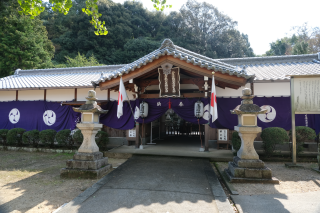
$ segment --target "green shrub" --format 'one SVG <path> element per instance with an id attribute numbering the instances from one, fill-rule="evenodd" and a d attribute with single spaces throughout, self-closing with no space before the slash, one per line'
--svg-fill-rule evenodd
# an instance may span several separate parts
<path id="1" fill-rule="evenodd" d="M 232 134 L 232 144 L 234 151 L 235 149 L 237 153 L 239 149 L 240 149 L 241 145 L 241 139 L 237 131 L 234 131 Z"/>
<path id="2" fill-rule="evenodd" d="M 289 137 L 285 129 L 278 127 L 270 127 L 264 129 L 261 134 L 261 137 L 263 141 L 263 148 L 266 155 L 268 157 L 272 156 L 276 147 L 276 145 L 281 144 L 283 144 L 289 140 Z"/>
<path id="3" fill-rule="evenodd" d="M 53 147 L 54 143 L 55 135 L 58 133 L 54 130 L 52 129 L 49 129 L 41 131 L 39 135 L 40 139 L 40 142 L 44 144 L 45 145 L 47 145 Z"/>
<path id="4" fill-rule="evenodd" d="M 22 137 L 23 133 L 27 130 L 20 128 L 16 128 L 9 130 L 7 134 L 7 144 L 10 145 L 16 145 L 21 146 L 22 144 Z"/>
<path id="5" fill-rule="evenodd" d="M 74 144 L 79 144 L 80 144 L 80 146 L 83 141 L 83 134 L 82 134 L 80 129 L 79 129 L 76 131 L 75 132 L 72 137 L 73 139 Z"/>
<path id="6" fill-rule="evenodd" d="M 98 131 L 97 135 L 96 133 L 96 138 L 95 140 L 100 150 L 105 151 L 107 148 L 107 144 L 109 141 L 108 134 L 106 132 L 102 131 Z"/>
<path id="7" fill-rule="evenodd" d="M 296 129 L 296 154 L 298 155 L 302 153 L 303 151 L 303 145 L 306 140 L 313 140 L 316 138 L 316 134 L 314 130 L 308 127 L 304 126 L 297 126 Z M 292 141 L 292 130 L 289 131 L 290 140 Z M 289 147 L 292 155 L 292 143 L 289 143 Z"/>
<path id="8" fill-rule="evenodd" d="M 38 147 L 39 141 L 39 131 L 37 130 L 33 130 L 25 132 L 22 136 L 22 140 L 24 144 L 29 144 L 35 147 Z"/>
<path id="9" fill-rule="evenodd" d="M 73 144 L 71 133 L 71 130 L 67 129 L 59 131 L 56 135 L 56 141 L 57 141 L 59 145 L 64 146 L 66 146 L 71 147 Z"/>
<path id="10" fill-rule="evenodd" d="M 7 134 L 9 130 L 7 129 L 0 129 L 0 142 L 5 146 L 6 146 L 7 136 Z"/>

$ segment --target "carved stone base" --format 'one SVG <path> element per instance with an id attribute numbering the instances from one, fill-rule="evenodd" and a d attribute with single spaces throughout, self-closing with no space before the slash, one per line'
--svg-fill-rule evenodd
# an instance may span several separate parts
<path id="1" fill-rule="evenodd" d="M 108 164 L 108 159 L 107 157 L 103 157 L 103 153 L 101 152 L 95 152 L 93 153 L 76 153 L 71 160 L 67 160 L 66 165 L 67 167 L 60 170 L 60 177 L 63 178 L 85 178 L 96 179 L 101 177 L 107 173 L 111 168 L 111 164 Z"/>
<path id="2" fill-rule="evenodd" d="M 279 180 L 275 178 L 272 177 L 272 174 L 271 169 L 265 166 L 263 161 L 259 160 L 247 160 L 241 159 L 238 157 L 234 157 L 233 162 L 229 162 L 228 169 L 225 170 L 230 182 L 238 182 L 243 183 L 247 182 L 268 183 L 278 184 Z"/>

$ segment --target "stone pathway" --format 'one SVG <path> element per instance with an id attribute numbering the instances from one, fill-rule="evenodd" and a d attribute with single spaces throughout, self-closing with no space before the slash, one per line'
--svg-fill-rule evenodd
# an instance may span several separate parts
<path id="1" fill-rule="evenodd" d="M 61 209 L 58 213 L 71 213 L 75 212 L 84 213 L 93 212 L 97 213 L 114 212 L 128 212 L 132 213 L 139 212 L 145 212 L 184 213 L 188 212 L 207 213 L 211 213 L 221 212 L 232 213 L 233 211 L 221 186 L 208 160 L 204 159 L 194 158 L 167 157 L 151 156 L 133 156 L 133 157 L 103 178 Z"/>

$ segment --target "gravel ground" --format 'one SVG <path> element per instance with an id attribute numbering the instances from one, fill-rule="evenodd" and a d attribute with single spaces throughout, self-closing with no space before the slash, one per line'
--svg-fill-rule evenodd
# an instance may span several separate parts
<path id="1" fill-rule="evenodd" d="M 265 162 L 265 165 L 271 169 L 273 176 L 279 179 L 280 183 L 275 185 L 271 184 L 262 184 L 240 183 L 231 183 L 236 188 L 240 195 L 246 195 L 269 194 L 273 194 L 300 193 L 318 191 L 320 191 L 320 174 L 310 169 L 313 168 L 317 168 L 318 164 L 316 163 L 297 163 L 303 166 L 303 168 L 286 168 L 284 162 L 277 163 Z M 229 165 L 225 162 L 218 162 L 219 170 L 224 170 Z"/>
<path id="2" fill-rule="evenodd" d="M 65 167 L 66 160 L 72 158 L 73 154 L 39 153 L 4 151 L 0 151 L 0 209 L 5 206 L 6 212 L 19 213 L 48 213 L 52 212 L 63 204 L 71 201 L 83 191 L 94 184 L 98 180 L 78 179 L 60 179 L 60 169 Z M 109 162 L 113 167 L 117 167 L 127 160 L 125 159 L 115 159 L 109 158 Z"/>

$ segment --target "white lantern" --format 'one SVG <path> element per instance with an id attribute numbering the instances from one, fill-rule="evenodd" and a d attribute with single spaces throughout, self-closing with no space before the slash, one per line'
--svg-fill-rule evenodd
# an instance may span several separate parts
<path id="1" fill-rule="evenodd" d="M 140 117 L 142 118 L 146 118 L 148 115 L 148 103 L 147 103 L 143 101 L 143 102 L 140 103 Z"/>
<path id="2" fill-rule="evenodd" d="M 203 102 L 199 101 L 197 101 L 194 106 L 194 113 L 195 117 L 199 118 L 203 117 L 204 111 L 204 106 Z"/>

